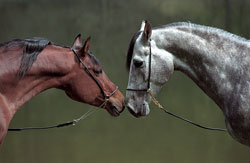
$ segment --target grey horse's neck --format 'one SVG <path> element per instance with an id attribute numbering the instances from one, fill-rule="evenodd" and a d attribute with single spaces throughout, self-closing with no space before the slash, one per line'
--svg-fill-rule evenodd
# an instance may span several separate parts
<path id="1" fill-rule="evenodd" d="M 154 29 L 152 33 L 152 39 L 158 47 L 172 53 L 174 60 L 174 68 L 186 74 L 206 93 L 213 99 L 222 110 L 225 116 L 226 125 L 229 133 L 236 139 L 243 144 L 250 146 L 250 42 L 247 40 L 219 29 L 201 26 L 188 23 L 178 23 L 157 28 Z"/>
<path id="2" fill-rule="evenodd" d="M 249 103 L 243 102 L 249 99 L 250 89 L 250 72 L 248 67 L 250 67 L 250 42 L 242 38 L 219 29 L 201 26 L 188 23 L 177 23 L 177 24 L 165 26 L 160 28 L 154 29 L 153 32 L 152 39 L 159 39 L 159 37 L 164 38 L 164 41 L 157 43 L 159 47 L 163 48 L 170 52 L 174 55 L 174 62 L 175 70 L 179 70 L 183 72 L 193 79 L 194 82 L 218 104 L 226 116 L 231 116 L 228 114 L 232 114 L 232 109 L 237 109 L 246 110 L 249 112 L 250 107 Z"/>

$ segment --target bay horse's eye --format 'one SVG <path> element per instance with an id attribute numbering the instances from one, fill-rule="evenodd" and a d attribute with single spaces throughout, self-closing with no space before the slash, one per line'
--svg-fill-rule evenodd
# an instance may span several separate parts
<path id="1" fill-rule="evenodd" d="M 97 70 L 93 70 L 96 75 L 100 75 L 102 73 L 102 69 L 95 69 Z"/>
<path id="2" fill-rule="evenodd" d="M 140 68 L 138 67 L 142 67 L 143 63 L 143 61 L 135 60 L 133 62 L 135 67 Z"/>

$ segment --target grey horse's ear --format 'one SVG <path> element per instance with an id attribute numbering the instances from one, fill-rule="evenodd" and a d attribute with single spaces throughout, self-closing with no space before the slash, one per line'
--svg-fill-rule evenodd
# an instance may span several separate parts
<path id="1" fill-rule="evenodd" d="M 146 20 L 145 22 L 144 20 L 144 25 L 143 36 L 144 40 L 148 41 L 151 37 L 152 32 L 152 28 L 150 23 L 148 23 L 150 22 Z"/>
<path id="2" fill-rule="evenodd" d="M 145 20 L 143 20 L 141 24 L 141 26 L 139 31 L 143 32 L 145 25 Z"/>

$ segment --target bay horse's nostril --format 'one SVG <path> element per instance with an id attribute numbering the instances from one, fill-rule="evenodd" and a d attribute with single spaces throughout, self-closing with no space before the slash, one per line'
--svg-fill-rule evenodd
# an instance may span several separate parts
<path id="1" fill-rule="evenodd" d="M 125 107 L 124 103 L 120 106 L 115 105 L 117 104 L 112 104 L 113 111 L 114 110 L 115 110 L 120 113 L 122 113 L 123 112 Z"/>

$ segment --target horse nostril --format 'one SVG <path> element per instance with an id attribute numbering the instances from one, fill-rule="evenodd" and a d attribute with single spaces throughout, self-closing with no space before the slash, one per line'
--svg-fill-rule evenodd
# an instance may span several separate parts
<path id="1" fill-rule="evenodd" d="M 122 106 L 118 107 L 116 105 L 112 105 L 112 108 L 119 112 L 120 113 L 122 113 L 124 111 L 125 105 L 123 103 Z"/>

